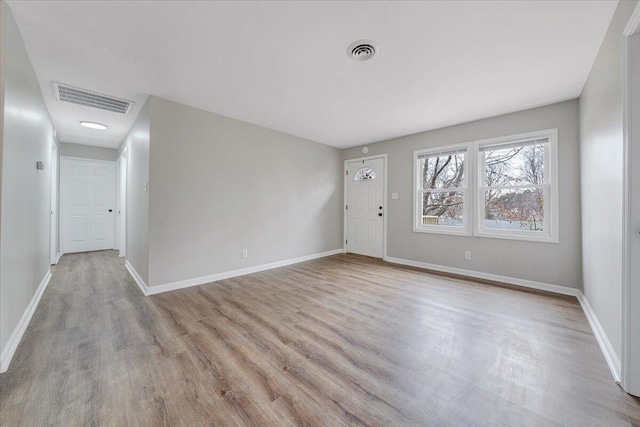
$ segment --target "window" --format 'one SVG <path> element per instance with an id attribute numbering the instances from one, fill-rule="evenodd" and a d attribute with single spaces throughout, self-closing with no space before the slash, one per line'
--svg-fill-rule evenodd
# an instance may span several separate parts
<path id="1" fill-rule="evenodd" d="M 414 152 L 414 231 L 419 232 L 452 234 L 558 243 L 557 128 L 531 133 L 477 141 L 468 144 Z"/>
<path id="2" fill-rule="evenodd" d="M 556 178 L 557 146 L 557 130 L 551 130 L 534 133 L 476 142 L 478 161 L 478 214 L 476 235 L 481 236 L 557 242 L 557 182 Z"/>
<path id="3" fill-rule="evenodd" d="M 376 175 L 374 171 L 371 169 L 367 167 L 362 167 L 364 168 L 359 169 L 354 176 L 353 180 L 355 181 L 374 180 L 376 179 Z"/>
<path id="4" fill-rule="evenodd" d="M 469 222 L 467 212 L 468 203 L 467 176 L 466 166 L 468 147 L 464 145 L 450 148 L 418 151 L 414 153 L 415 175 L 416 179 L 415 184 L 416 193 L 415 206 L 414 231 L 460 234 L 469 234 Z"/>

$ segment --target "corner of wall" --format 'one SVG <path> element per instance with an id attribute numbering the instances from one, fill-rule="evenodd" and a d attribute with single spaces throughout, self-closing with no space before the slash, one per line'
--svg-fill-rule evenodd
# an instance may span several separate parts
<path id="1" fill-rule="evenodd" d="M 612 354 L 606 358 L 618 361 L 609 365 L 617 367 L 619 376 L 619 358 L 622 350 L 621 336 L 623 221 L 623 82 L 622 60 L 623 31 L 636 6 L 637 1 L 619 1 L 610 24 L 588 76 L 579 99 L 579 134 L 581 226 L 581 245 L 583 262 L 582 287 L 589 313 L 597 327 L 594 331 L 602 336 L 603 352 Z M 608 209 L 602 209 L 602 194 L 607 194 Z"/>
<path id="2" fill-rule="evenodd" d="M 149 232 L 148 228 L 149 216 L 149 196 L 150 182 L 149 178 L 150 132 L 150 101 L 148 97 L 145 103 L 138 114 L 129 132 L 122 143 L 120 153 L 126 146 L 128 155 L 127 162 L 127 233 L 126 246 L 127 262 L 132 270 L 136 272 L 135 278 L 145 284 L 149 282 Z"/>

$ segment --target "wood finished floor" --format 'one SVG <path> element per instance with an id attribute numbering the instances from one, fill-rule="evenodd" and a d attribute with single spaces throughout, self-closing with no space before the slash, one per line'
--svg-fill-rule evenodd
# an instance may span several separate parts
<path id="1" fill-rule="evenodd" d="M 340 255 L 146 298 L 142 295 L 114 251 L 107 251 L 63 256 L 18 349 L 8 372 L 0 376 L 0 424 L 4 427 L 53 425 L 76 426 L 110 425 L 231 426 L 395 426 L 527 426 L 572 425 L 623 426 L 640 425 L 640 401 L 625 394 L 615 385 L 581 308 L 575 299 L 539 294 L 445 278 L 356 256 Z"/>

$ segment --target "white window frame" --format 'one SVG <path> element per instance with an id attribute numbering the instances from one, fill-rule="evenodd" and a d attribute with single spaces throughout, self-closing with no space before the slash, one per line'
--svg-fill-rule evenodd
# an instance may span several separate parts
<path id="1" fill-rule="evenodd" d="M 477 169 L 476 175 L 477 183 L 475 187 L 476 209 L 474 235 L 480 237 L 507 239 L 552 243 L 559 243 L 558 192 L 558 128 L 475 141 L 473 151 L 477 159 L 476 163 Z M 545 183 L 540 186 L 532 185 L 528 187 L 543 187 L 545 191 L 544 210 L 544 232 L 540 232 L 521 230 L 511 230 L 489 229 L 484 227 L 485 209 L 484 190 L 494 187 L 485 187 L 485 179 L 484 156 L 481 149 L 487 146 L 515 143 L 522 141 L 540 138 L 549 138 L 549 149 L 545 151 Z M 523 189 L 527 185 L 498 187 L 504 189 Z"/>
<path id="2" fill-rule="evenodd" d="M 473 206 L 471 179 L 473 172 L 473 163 L 472 142 L 460 144 L 414 151 L 413 160 L 413 177 L 414 185 L 413 200 L 414 207 L 413 232 L 455 235 L 464 236 L 472 236 L 472 230 Z M 422 195 L 424 191 L 422 188 L 422 182 L 419 167 L 419 157 L 426 155 L 433 155 L 461 149 L 466 150 L 465 155 L 465 166 L 463 187 L 449 188 L 444 191 L 459 191 L 463 192 L 463 201 L 464 205 L 463 222 L 463 227 L 436 225 L 422 225 Z"/>

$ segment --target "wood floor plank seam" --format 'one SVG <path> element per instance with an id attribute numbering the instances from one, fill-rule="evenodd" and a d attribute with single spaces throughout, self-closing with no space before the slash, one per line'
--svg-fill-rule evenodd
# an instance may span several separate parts
<path id="1" fill-rule="evenodd" d="M 434 274 L 365 257 L 342 254 L 147 297 L 142 295 L 115 250 L 63 256 L 52 270 L 53 275 L 7 373 L 0 375 L 0 423 L 3 427 L 63 425 L 226 426 L 548 426 L 640 426 L 640 400 L 625 394 L 614 384 L 586 317 L 575 298 L 522 290 Z"/>

